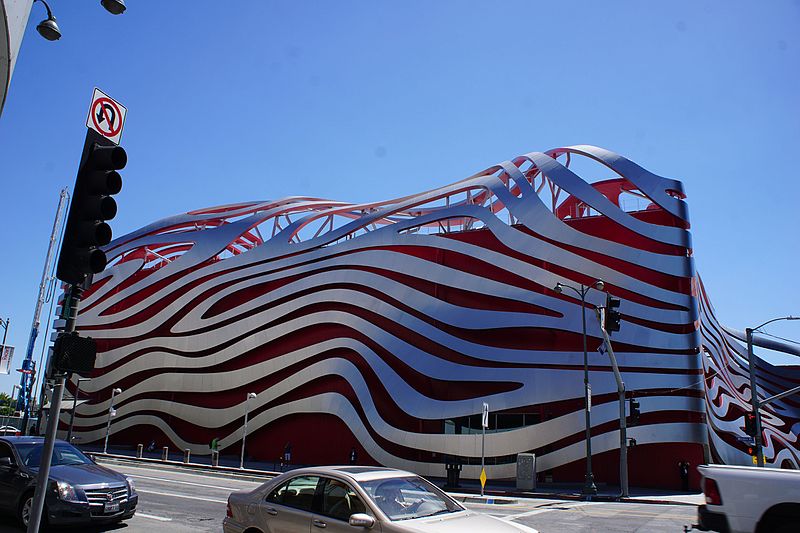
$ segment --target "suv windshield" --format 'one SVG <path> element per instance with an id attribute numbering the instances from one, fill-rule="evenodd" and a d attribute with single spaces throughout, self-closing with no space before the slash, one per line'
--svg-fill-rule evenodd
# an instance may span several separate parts
<path id="1" fill-rule="evenodd" d="M 61 444 L 57 443 L 54 448 L 51 466 L 69 465 L 92 464 L 92 461 L 76 448 L 66 443 Z M 43 443 L 21 443 L 15 445 L 17 451 L 23 464 L 31 468 L 37 468 L 39 467 L 43 449 Z"/>
<path id="2" fill-rule="evenodd" d="M 412 519 L 465 510 L 461 506 L 445 495 L 437 488 L 422 478 L 415 476 L 413 477 L 401 477 L 381 479 L 361 482 L 359 484 L 380 509 L 393 521 Z"/>

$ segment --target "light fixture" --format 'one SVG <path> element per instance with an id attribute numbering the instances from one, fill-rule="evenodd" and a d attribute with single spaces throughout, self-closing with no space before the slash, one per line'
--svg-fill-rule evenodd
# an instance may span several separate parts
<path id="1" fill-rule="evenodd" d="M 49 6 L 45 0 L 34 0 L 39 1 L 45 5 L 47 12 L 47 19 L 40 22 L 36 28 L 41 36 L 50 41 L 55 41 L 61 38 L 61 33 L 56 21 Z"/>
<path id="2" fill-rule="evenodd" d="M 594 285 L 597 290 L 602 291 L 604 290 L 605 286 L 603 281 L 601 280 L 597 280 Z"/>
<path id="3" fill-rule="evenodd" d="M 110 13 L 116 15 L 122 14 L 126 10 L 126 6 L 124 0 L 101 0 L 101 5 Z"/>

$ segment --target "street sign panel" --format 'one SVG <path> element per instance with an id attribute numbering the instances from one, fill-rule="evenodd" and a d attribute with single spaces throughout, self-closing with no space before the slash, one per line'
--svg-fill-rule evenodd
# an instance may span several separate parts
<path id="1" fill-rule="evenodd" d="M 86 125 L 104 137 L 118 145 L 122 134 L 127 109 L 124 106 L 107 95 L 97 88 L 95 88 L 93 94 Z"/>
<path id="2" fill-rule="evenodd" d="M 482 423 L 482 427 L 484 428 L 488 428 L 489 426 L 489 407 L 488 403 L 484 402 L 483 404 Z"/>
<path id="3" fill-rule="evenodd" d="M 14 346 L 0 345 L 0 374 L 9 374 L 14 351 Z"/>

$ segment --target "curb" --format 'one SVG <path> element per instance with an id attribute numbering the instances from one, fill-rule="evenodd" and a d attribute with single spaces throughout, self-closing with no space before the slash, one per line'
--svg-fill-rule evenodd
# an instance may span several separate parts
<path id="1" fill-rule="evenodd" d="M 190 470 L 206 474 L 257 482 L 263 482 L 277 476 L 281 472 L 266 471 L 223 466 L 213 467 L 207 464 L 199 463 L 185 463 L 181 461 L 155 459 L 149 458 L 138 458 L 125 455 L 110 454 L 106 454 L 94 452 L 87 452 L 87 454 L 101 461 L 120 464 L 121 463 L 143 464 L 156 468 L 174 468 Z"/>

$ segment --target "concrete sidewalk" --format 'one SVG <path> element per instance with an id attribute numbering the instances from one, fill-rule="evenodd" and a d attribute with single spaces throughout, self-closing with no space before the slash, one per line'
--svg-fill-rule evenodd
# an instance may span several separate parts
<path id="1" fill-rule="evenodd" d="M 228 457 L 220 457 L 219 467 L 211 467 L 209 456 L 192 456 L 190 463 L 184 463 L 182 454 L 169 454 L 169 460 L 163 462 L 158 452 L 145 452 L 142 458 L 137 459 L 133 450 L 110 449 L 108 454 L 103 454 L 101 449 L 87 446 L 83 450 L 101 460 L 112 462 L 141 463 L 156 467 L 184 468 L 215 475 L 230 476 L 249 479 L 255 481 L 263 481 L 283 472 L 307 465 L 294 465 L 282 466 L 276 463 L 246 461 L 244 469 L 238 469 L 238 460 Z M 480 496 L 480 485 L 478 481 L 461 480 L 458 487 L 446 487 L 444 479 L 430 478 L 432 482 L 445 490 L 456 499 L 462 502 L 500 505 L 517 503 L 518 499 L 550 499 L 579 501 L 584 499 L 581 494 L 582 483 L 571 484 L 539 483 L 534 491 L 519 491 L 512 482 L 505 483 L 499 482 L 486 484 L 484 496 Z M 621 498 L 619 487 L 599 484 L 597 495 L 591 497 L 591 501 L 604 502 L 620 502 L 683 505 L 700 505 L 705 503 L 704 495 L 700 493 L 640 488 L 630 488 L 628 498 Z"/>

